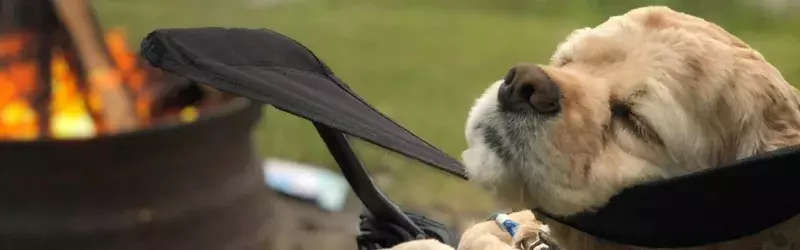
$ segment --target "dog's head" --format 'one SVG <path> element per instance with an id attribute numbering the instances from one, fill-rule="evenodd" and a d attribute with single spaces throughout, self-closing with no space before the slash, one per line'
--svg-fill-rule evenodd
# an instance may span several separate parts
<path id="1" fill-rule="evenodd" d="M 663 7 L 645 7 L 611 18 L 597 27 L 575 30 L 557 49 L 549 65 L 521 64 L 514 66 L 503 79 L 492 84 L 470 110 L 466 128 L 466 136 L 469 147 L 462 156 L 472 179 L 482 184 L 511 205 L 530 208 L 538 207 L 555 214 L 567 215 L 600 206 L 625 187 L 657 178 L 667 178 L 728 163 L 736 159 L 800 142 L 800 97 L 775 68 L 759 53 L 734 36 L 710 22 Z"/>

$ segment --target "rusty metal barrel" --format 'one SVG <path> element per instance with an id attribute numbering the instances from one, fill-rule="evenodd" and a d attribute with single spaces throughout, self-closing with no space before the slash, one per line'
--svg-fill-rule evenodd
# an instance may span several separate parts
<path id="1" fill-rule="evenodd" d="M 192 123 L 175 123 L 129 133 L 98 137 L 86 140 L 0 141 L 0 249 L 26 250 L 31 249 L 106 249 L 123 250 L 128 249 L 177 250 L 263 249 L 268 243 L 271 217 L 270 192 L 265 185 L 261 165 L 251 141 L 251 130 L 261 116 L 261 106 L 244 99 L 234 99 Z"/>

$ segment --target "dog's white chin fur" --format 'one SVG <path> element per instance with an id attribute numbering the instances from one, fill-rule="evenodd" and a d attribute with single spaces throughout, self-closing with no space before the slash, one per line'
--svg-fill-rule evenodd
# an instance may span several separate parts
<path id="1" fill-rule="evenodd" d="M 478 121 L 482 120 L 491 113 L 496 112 L 497 103 L 496 98 L 498 89 L 503 81 L 497 81 L 488 88 L 472 107 L 468 116 L 466 128 L 466 137 L 469 147 L 462 154 L 462 159 L 469 174 L 471 179 L 479 183 L 493 183 L 503 179 L 502 176 L 506 174 L 502 162 L 483 141 L 483 135 L 476 127 Z"/>

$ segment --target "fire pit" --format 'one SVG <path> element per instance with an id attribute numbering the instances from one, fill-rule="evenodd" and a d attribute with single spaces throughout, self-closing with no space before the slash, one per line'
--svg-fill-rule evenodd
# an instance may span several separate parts
<path id="1" fill-rule="evenodd" d="M 150 67 L 127 49 L 120 30 L 102 35 L 89 5 L 83 1 L 0 0 L 0 249 L 254 249 L 265 246 L 269 233 L 270 193 L 264 184 L 262 171 L 250 139 L 250 131 L 261 116 L 261 107 L 245 99 L 229 97 Z"/>

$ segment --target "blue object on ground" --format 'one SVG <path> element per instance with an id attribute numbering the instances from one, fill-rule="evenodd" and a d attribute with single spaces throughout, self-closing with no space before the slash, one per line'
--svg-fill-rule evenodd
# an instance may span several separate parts
<path id="1" fill-rule="evenodd" d="M 271 188 L 287 195 L 315 201 L 319 207 L 325 210 L 333 212 L 341 211 L 345 205 L 349 187 L 347 181 L 341 176 L 329 170 L 307 164 L 277 159 L 269 159 L 264 162 L 263 168 L 267 185 Z"/>

